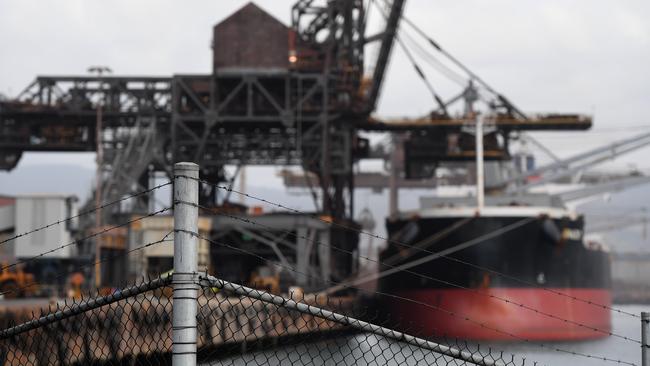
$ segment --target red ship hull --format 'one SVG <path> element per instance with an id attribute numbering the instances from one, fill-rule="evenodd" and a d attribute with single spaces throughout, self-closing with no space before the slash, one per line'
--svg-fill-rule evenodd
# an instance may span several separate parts
<path id="1" fill-rule="evenodd" d="M 438 310 L 412 302 L 393 300 L 388 303 L 391 314 L 399 314 L 402 321 L 406 324 L 412 324 L 429 335 L 481 340 L 516 340 L 520 338 L 532 340 L 579 340 L 606 337 L 611 328 L 610 310 L 585 302 L 590 301 L 597 304 L 611 304 L 611 292 L 607 289 L 582 289 L 554 288 L 550 291 L 538 288 L 488 288 L 475 290 L 449 289 L 426 289 L 401 291 L 394 294 L 442 309 Z M 514 304 L 521 304 L 554 316 L 543 315 Z M 585 301 L 577 301 L 565 296 L 559 295 L 551 291 L 557 291 Z M 495 297 L 508 300 L 513 303 L 508 303 Z"/>
<path id="2" fill-rule="evenodd" d="M 608 309 L 611 303 L 609 254 L 598 245 L 584 242 L 582 233 L 584 223 L 582 217 L 571 215 L 561 210 L 519 207 L 494 207 L 467 221 L 466 210 L 456 208 L 422 211 L 420 216 L 388 222 L 388 230 L 393 240 L 381 254 L 380 260 L 389 262 L 393 266 L 405 265 L 428 255 L 452 249 L 463 242 L 473 244 L 450 255 L 410 266 L 408 271 L 399 271 L 381 278 L 378 282 L 380 291 L 431 305 L 431 307 L 396 298 L 380 297 L 377 302 L 393 319 L 400 318 L 406 322 L 404 330 L 409 323 L 421 329 L 423 334 L 481 340 L 580 340 L 606 337 L 611 330 L 611 315 Z M 465 220 L 464 224 L 440 239 L 436 239 L 440 233 L 460 221 Z M 512 225 L 519 225 L 498 235 L 489 234 Z M 416 250 L 395 243 L 405 243 L 425 250 Z"/>

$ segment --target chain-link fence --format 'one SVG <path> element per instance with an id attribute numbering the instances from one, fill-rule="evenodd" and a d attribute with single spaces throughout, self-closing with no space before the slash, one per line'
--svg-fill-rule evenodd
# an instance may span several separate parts
<path id="1" fill-rule="evenodd" d="M 0 304 L 0 365 L 166 365 L 185 366 L 196 365 L 295 365 L 384 365 L 523 365 L 531 362 L 475 345 L 436 338 L 435 329 L 422 329 L 390 319 L 390 314 L 369 312 L 361 306 L 358 297 L 329 297 L 324 294 L 274 294 L 198 273 L 198 249 L 200 239 L 216 245 L 223 245 L 266 262 L 306 275 L 289 265 L 277 263 L 232 245 L 203 237 L 198 230 L 198 166 L 179 162 L 175 165 L 174 204 L 174 228 L 161 239 L 129 250 L 124 255 L 162 243 L 174 233 L 173 274 L 116 291 L 107 296 L 99 296 L 80 301 L 59 301 L 44 305 L 32 299 L 13 300 L 10 310 L 5 303 Z M 397 301 L 416 303 L 425 311 L 442 311 L 455 317 L 459 322 L 470 321 L 483 327 L 487 326 L 462 314 L 427 303 L 380 292 L 370 292 L 376 295 L 389 296 Z M 540 348 L 585 358 L 634 365 L 628 362 L 559 348 L 552 345 L 537 343 Z M 346 293 L 370 293 L 357 287 L 345 286 Z M 280 289 L 265 282 L 260 288 Z M 74 244 L 69 242 L 52 250 L 57 250 Z M 512 339 L 527 340 L 514 335 Z"/>
<path id="2" fill-rule="evenodd" d="M 6 310 L 2 317 L 4 326 L 0 334 L 0 365 L 32 365 L 36 366 L 53 365 L 89 365 L 124 364 L 153 365 L 165 364 L 169 358 L 168 354 L 171 347 L 170 329 L 172 301 L 170 297 L 172 290 L 167 285 L 170 279 L 157 279 L 116 291 L 111 295 L 76 301 L 57 302 L 48 305 L 46 309 L 37 309 L 39 315 L 28 310 L 26 315 L 24 311 Z M 16 325 L 11 324 L 27 316 L 33 314 L 31 319 Z M 26 300 L 25 307 L 30 307 Z"/>
<path id="3" fill-rule="evenodd" d="M 309 295 L 280 296 L 202 275 L 199 288 L 197 326 L 197 365 L 302 365 L 365 365 L 378 364 L 435 365 L 492 364 L 519 365 L 513 357 L 456 343 L 452 347 L 412 336 L 368 321 L 374 317 L 354 306 L 352 299 Z M 171 277 L 164 277 L 119 290 L 110 295 L 74 302 L 52 304 L 39 315 L 15 325 L 6 323 L 19 320 L 19 316 L 3 316 L 4 325 L 0 335 L 0 365 L 163 365 L 172 364 L 172 298 Z"/>
<path id="4" fill-rule="evenodd" d="M 198 363 L 204 365 L 475 365 L 524 365 L 524 360 L 516 360 L 514 356 L 479 348 L 463 342 L 453 342 L 453 346 L 420 338 L 398 331 L 393 327 L 378 325 L 375 321 L 391 323 L 384 314 L 369 313 L 365 307 L 356 306 L 352 298 L 332 298 L 327 296 L 292 294 L 288 296 L 278 296 L 262 291 L 210 277 L 205 275 L 200 281 L 203 295 L 199 302 L 199 326 Z"/>
<path id="5" fill-rule="evenodd" d="M 178 162 L 175 166 L 174 203 L 174 229 L 158 241 L 140 246 L 126 253 L 159 244 L 174 233 L 173 274 L 116 291 L 108 296 L 99 296 L 80 301 L 55 302 L 51 304 L 35 304 L 26 299 L 14 306 L 36 307 L 36 312 L 9 310 L 0 319 L 0 365 L 5 365 L 183 365 L 233 365 L 246 364 L 269 365 L 319 364 L 354 365 L 360 364 L 453 365 L 475 364 L 484 365 L 504 365 L 525 364 L 502 354 L 470 347 L 463 343 L 452 344 L 414 336 L 410 333 L 431 336 L 432 329 L 414 333 L 398 322 L 387 322 L 388 314 L 371 314 L 361 308 L 357 298 L 333 298 L 322 295 L 293 293 L 282 296 L 236 284 L 198 273 L 198 240 L 203 239 L 198 230 L 198 165 Z M 74 244 L 69 243 L 52 250 L 64 248 Z"/>

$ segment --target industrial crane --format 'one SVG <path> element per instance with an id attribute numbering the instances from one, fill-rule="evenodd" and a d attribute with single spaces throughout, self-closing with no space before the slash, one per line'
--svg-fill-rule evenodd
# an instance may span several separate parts
<path id="1" fill-rule="evenodd" d="M 618 141 L 612 142 L 584 152 L 576 154 L 565 159 L 560 159 L 534 169 L 522 172 L 502 182 L 503 185 L 509 185 L 508 190 L 509 193 L 521 193 L 533 187 L 556 181 L 579 173 L 594 166 L 647 146 L 650 144 L 650 133 L 646 133 Z"/>
<path id="2" fill-rule="evenodd" d="M 352 166 L 356 160 L 368 157 L 368 141 L 358 136 L 358 131 L 402 131 L 408 134 L 405 143 L 406 178 L 428 177 L 440 161 L 473 159 L 473 145 L 461 128 L 467 124 L 467 114 L 454 117 L 449 113 L 454 103 L 465 101 L 465 112 L 473 112 L 476 103 L 483 98 L 496 115 L 495 130 L 485 138 L 486 159 L 505 159 L 509 157 L 507 145 L 511 131 L 537 129 L 585 129 L 591 126 L 590 117 L 574 115 L 529 116 L 522 112 L 403 15 L 405 0 L 346 1 L 300 0 L 292 7 L 292 24 L 287 30 L 289 47 L 283 70 L 223 70 L 216 65 L 211 75 L 174 75 L 170 77 L 72 76 L 40 76 L 16 98 L 0 102 L 0 169 L 13 169 L 24 151 L 93 151 L 97 148 L 94 136 L 96 107 L 103 105 L 104 135 L 113 137 L 102 141 L 105 158 L 105 200 L 113 199 L 147 185 L 149 175 L 159 170 L 168 174 L 172 161 L 193 160 L 202 165 L 202 176 L 213 181 L 226 181 L 224 165 L 297 165 L 314 174 L 322 195 L 321 210 L 335 218 L 351 218 L 354 186 Z M 412 120 L 384 121 L 371 116 L 377 105 L 391 53 L 396 42 L 408 53 L 403 25 L 415 30 L 433 50 L 447 58 L 465 74 L 466 83 L 459 94 L 446 99 L 434 93 L 438 105 L 429 115 Z M 376 34 L 366 34 L 370 7 L 383 18 L 383 25 Z M 217 203 L 217 191 L 204 186 L 201 201 Z M 378 46 L 375 60 L 367 60 L 365 49 L 370 44 Z M 137 163 L 124 159 L 125 147 L 139 158 Z M 416 71 L 427 84 L 424 70 L 411 58 Z M 215 60 L 219 57 L 222 45 L 215 44 Z M 500 146 L 496 135 L 504 137 Z M 144 201 L 137 207 L 146 208 Z"/>
<path id="3" fill-rule="evenodd" d="M 291 25 L 284 25 L 251 2 L 213 27 L 213 70 L 205 74 L 158 76 L 40 76 L 14 99 L 0 99 L 0 170 L 12 170 L 26 151 L 91 151 L 102 150 L 103 201 L 112 201 L 150 186 L 150 176 L 163 173 L 171 179 L 173 162 L 192 161 L 200 165 L 202 179 L 229 184 L 234 180 L 226 173 L 225 166 L 299 166 L 306 172 L 304 181 L 313 193 L 319 215 L 354 227 L 355 162 L 375 156 L 363 132 L 398 133 L 404 150 L 399 157 L 406 173 L 393 182 L 431 177 L 441 162 L 469 161 L 476 157 L 473 137 L 465 129 L 479 111 L 494 115 L 484 141 L 486 159 L 509 159 L 509 142 L 516 131 L 554 129 L 584 130 L 591 126 L 591 117 L 579 115 L 527 115 L 403 15 L 405 0 L 298 0 L 291 10 Z M 407 54 L 414 70 L 432 95 L 432 112 L 413 119 L 383 120 L 373 115 L 381 96 L 390 56 L 397 47 Z M 460 88 L 456 95 L 440 96 L 412 51 L 445 75 L 453 77 Z M 199 198 L 203 206 L 215 208 L 229 198 L 213 185 L 201 184 Z M 343 229 L 319 226 L 328 240 L 354 248 L 358 240 Z M 120 215 L 148 211 L 150 197 L 141 194 L 127 212 L 105 212 L 104 223 L 116 222 Z M 285 243 L 294 249 L 298 270 L 308 270 L 317 264 L 311 263 L 307 242 Z M 349 258 L 342 258 L 338 269 L 322 264 L 322 278 L 340 280 L 349 276 Z M 238 234 L 247 233 L 239 224 L 221 219 L 220 230 L 229 227 Z M 369 32 L 371 8 L 381 26 L 373 33 Z M 318 263 L 334 263 L 338 253 L 325 253 Z M 102 116 L 102 131 L 96 131 L 98 108 Z M 276 243 L 270 232 L 257 241 Z M 369 57 L 368 46 L 376 46 L 376 55 Z M 278 224 L 271 214 L 261 219 Z M 409 32 L 425 41 L 422 47 Z M 442 67 L 438 57 L 452 65 Z"/>

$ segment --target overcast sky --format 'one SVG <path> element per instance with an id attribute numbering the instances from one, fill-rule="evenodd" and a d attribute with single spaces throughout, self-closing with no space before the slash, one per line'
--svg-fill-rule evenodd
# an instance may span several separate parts
<path id="1" fill-rule="evenodd" d="M 445 48 L 461 60 L 524 110 L 532 112 L 575 112 L 595 114 L 596 132 L 567 138 L 564 132 L 538 134 L 540 138 L 559 154 L 563 155 L 642 131 L 649 125 L 648 108 L 650 100 L 650 1 L 560 0 L 495 0 L 408 0 L 405 15 L 419 25 Z M 0 0 L 0 93 L 13 97 L 37 75 L 84 74 L 89 65 L 108 65 L 119 75 L 170 75 L 174 73 L 209 73 L 211 69 L 211 27 L 243 5 L 244 1 L 227 0 L 209 1 L 115 1 L 81 0 L 70 1 Z M 432 110 L 431 98 L 400 50 L 396 50 L 389 69 L 378 112 L 382 116 L 417 116 Z M 93 166 L 92 155 L 30 155 L 20 164 L 30 164 L 51 161 L 64 161 Z M 256 3 L 288 25 L 292 0 L 260 0 Z M 431 71 L 429 78 L 443 95 L 452 92 L 447 81 Z M 646 153 L 633 154 L 629 159 L 645 169 L 650 167 L 643 159 Z M 644 126 L 625 131 L 624 126 Z"/>

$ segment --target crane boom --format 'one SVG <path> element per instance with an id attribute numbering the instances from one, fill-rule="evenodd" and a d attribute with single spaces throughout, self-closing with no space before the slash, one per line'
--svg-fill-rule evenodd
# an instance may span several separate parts
<path id="1" fill-rule="evenodd" d="M 395 38 L 406 0 L 393 0 L 386 22 L 385 29 L 382 35 L 382 39 L 377 58 L 372 78 L 372 83 L 368 94 L 367 103 L 368 112 L 375 110 L 381 89 L 391 52 L 394 44 Z"/>
<path id="2" fill-rule="evenodd" d="M 503 182 L 505 184 L 515 184 L 515 186 L 510 188 L 508 192 L 523 192 L 532 187 L 559 180 L 583 170 L 622 155 L 642 148 L 650 144 L 650 133 L 646 133 L 641 135 L 607 144 L 580 154 L 564 159 L 555 162 L 521 174 Z M 532 177 L 539 177 L 533 181 L 526 181 Z"/>
<path id="3" fill-rule="evenodd" d="M 650 183 L 650 176 L 631 176 L 592 185 L 577 189 L 556 194 L 554 196 L 558 197 L 563 202 L 572 202 L 607 193 L 619 192 L 641 185 Z"/>

